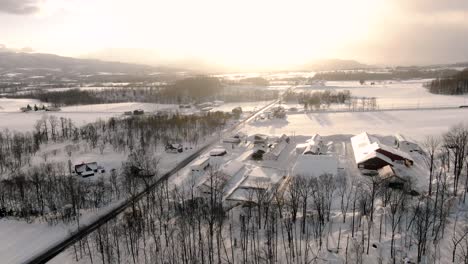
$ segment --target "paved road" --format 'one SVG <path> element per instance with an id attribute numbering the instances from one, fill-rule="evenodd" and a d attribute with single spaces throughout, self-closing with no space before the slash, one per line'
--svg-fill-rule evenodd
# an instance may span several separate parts
<path id="1" fill-rule="evenodd" d="M 98 219 L 86 225 L 81 226 L 80 229 L 67 238 L 56 243 L 46 250 L 30 258 L 26 263 L 46 263 L 73 244 L 78 241 L 121 213 L 128 208 L 134 203 L 140 200 L 153 189 L 164 181 L 168 179 L 195 159 L 202 153 L 219 142 L 220 138 L 215 138 L 197 151 L 185 159 L 168 172 L 164 174 L 154 183 L 135 196 L 130 198 L 115 208 Z M 221 136 L 236 131 L 244 124 L 251 121 L 259 114 L 275 105 L 280 100 L 276 100 L 271 103 L 261 108 L 242 121 L 231 127 L 222 131 Z"/>

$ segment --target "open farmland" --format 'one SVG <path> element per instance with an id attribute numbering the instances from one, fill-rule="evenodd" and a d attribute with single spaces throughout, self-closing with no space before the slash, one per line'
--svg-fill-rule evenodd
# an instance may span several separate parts
<path id="1" fill-rule="evenodd" d="M 406 108 L 429 107 L 435 107 L 458 106 L 468 104 L 468 95 L 462 95 L 457 96 L 449 95 L 440 95 L 432 94 L 422 85 L 431 80 L 409 80 L 407 81 L 386 81 L 376 82 L 372 86 L 370 80 L 362 85 L 355 81 L 330 81 L 323 85 L 317 85 L 297 86 L 296 91 L 327 91 L 325 90 L 336 91 L 349 90 L 353 96 L 360 97 L 376 97 L 379 108 Z"/>
<path id="2" fill-rule="evenodd" d="M 335 113 L 300 113 L 288 114 L 286 119 L 270 120 L 264 120 L 252 122 L 245 126 L 243 132 L 279 135 L 284 133 L 292 135 L 311 135 L 318 133 L 323 135 L 344 134 L 355 134 L 365 131 L 378 134 L 389 134 L 400 132 L 417 140 L 421 140 L 427 135 L 436 135 L 445 132 L 449 127 L 462 122 L 468 122 L 468 110 L 464 109 L 450 109 L 446 110 L 425 110 L 391 111 L 357 112 Z"/>

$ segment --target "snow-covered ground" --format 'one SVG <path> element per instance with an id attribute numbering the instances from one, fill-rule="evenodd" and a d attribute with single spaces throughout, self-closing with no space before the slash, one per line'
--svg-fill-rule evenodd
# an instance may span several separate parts
<path id="1" fill-rule="evenodd" d="M 33 99 L 16 99 L 0 98 L 0 114 L 7 112 L 20 112 L 20 107 L 25 107 L 29 104 L 31 107 L 35 104 L 39 105 L 41 102 L 37 100 Z"/>
<path id="2" fill-rule="evenodd" d="M 24 107 L 28 104 L 32 106 L 36 104 L 40 105 L 40 101 L 29 99 L 6 99 L 2 98 L 0 101 L 0 130 L 7 128 L 11 130 L 25 131 L 32 130 L 36 122 L 46 115 L 53 115 L 59 117 L 70 118 L 78 126 L 101 119 L 105 120 L 111 117 L 120 116 L 127 111 L 132 111 L 137 109 L 141 109 L 147 112 L 151 113 L 164 110 L 174 110 L 178 109 L 178 106 L 171 104 L 133 103 L 135 102 L 125 103 L 101 104 L 62 107 L 61 111 L 55 112 L 34 111 L 25 113 L 20 111 L 20 107 Z"/>
<path id="3" fill-rule="evenodd" d="M 416 140 L 421 140 L 427 135 L 437 135 L 446 132 L 453 125 L 463 122 L 468 123 L 468 110 L 464 109 L 449 109 L 447 110 L 421 110 L 399 111 L 356 112 L 340 113 L 297 113 L 286 116 L 286 119 L 280 119 L 253 121 L 245 126 L 242 130 L 245 133 L 251 134 L 256 133 L 278 135 L 284 134 L 293 135 L 311 135 L 318 133 L 322 135 L 345 134 L 356 134 L 366 131 L 372 133 L 385 135 L 399 132 Z"/>
<path id="4" fill-rule="evenodd" d="M 30 257 L 35 254 L 42 252 L 53 244 L 66 238 L 72 230 L 76 230 L 76 226 L 74 223 L 69 225 L 61 224 L 51 226 L 44 222 L 40 222 L 28 223 L 23 220 L 16 220 L 12 218 L 0 219 L 0 263 L 23 263 Z M 82 180 L 94 181 L 100 177 L 107 177 L 111 169 L 120 169 L 122 162 L 127 159 L 127 153 L 117 153 L 111 150 L 109 146 L 102 153 L 97 149 L 90 149 L 84 144 L 80 144 L 80 149 L 72 154 L 71 158 L 72 164 L 77 164 L 83 162 L 96 162 L 106 170 L 106 173 L 93 176 Z M 43 147 L 39 153 L 33 157 L 32 164 L 38 164 L 44 161 L 44 152 L 48 162 L 67 162 L 68 158 L 67 154 L 65 150 L 66 143 L 60 143 L 58 144 L 51 144 Z M 169 170 L 196 151 L 195 147 L 186 149 L 183 153 L 164 153 L 163 146 L 158 151 L 160 159 L 158 164 L 161 174 Z M 81 225 L 90 222 L 113 208 L 121 201 L 116 201 L 111 204 L 98 210 L 82 211 L 82 215 L 80 219 Z M 205 144 L 202 140 L 197 148 Z M 210 140 L 207 137 L 205 141 Z"/>
<path id="5" fill-rule="evenodd" d="M 408 108 L 425 107 L 456 106 L 464 105 L 468 103 L 468 95 L 462 96 L 444 95 L 430 94 L 427 89 L 423 87 L 423 84 L 431 80 L 426 79 L 421 80 L 395 81 L 384 81 L 380 82 L 376 81 L 375 85 L 371 85 L 369 80 L 366 84 L 361 85 L 356 81 L 332 81 L 326 82 L 325 86 L 317 85 L 297 86 L 296 91 L 320 91 L 329 90 L 333 91 L 350 90 L 352 96 L 363 97 L 376 97 L 379 108 L 399 108 L 404 107 Z"/>

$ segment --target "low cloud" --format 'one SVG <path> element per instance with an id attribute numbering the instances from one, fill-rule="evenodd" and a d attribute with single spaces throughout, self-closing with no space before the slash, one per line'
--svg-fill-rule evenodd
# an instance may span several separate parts
<path id="1" fill-rule="evenodd" d="M 39 11 L 39 8 L 40 0 L 0 0 L 0 13 L 5 13 L 21 15 L 33 14 Z"/>

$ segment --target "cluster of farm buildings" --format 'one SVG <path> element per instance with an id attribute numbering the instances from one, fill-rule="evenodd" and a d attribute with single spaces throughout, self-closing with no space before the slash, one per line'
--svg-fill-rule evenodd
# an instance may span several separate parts
<path id="1" fill-rule="evenodd" d="M 326 141 L 318 134 L 302 142 L 296 141 L 285 135 L 278 137 L 271 137 L 259 134 L 249 136 L 238 134 L 231 138 L 226 138 L 223 144 L 213 149 L 210 153 L 200 157 L 191 164 L 190 172 L 197 183 L 197 190 L 201 196 L 208 195 L 212 192 L 222 190 L 223 202 L 229 206 L 246 202 L 256 202 L 260 194 L 264 197 L 285 189 L 294 177 L 318 177 L 325 174 L 336 176 L 344 176 L 346 164 L 340 154 L 335 151 L 336 142 Z M 407 181 L 407 172 L 414 163 L 413 155 L 418 155 L 423 152 L 416 144 L 409 141 L 400 135 L 395 135 L 395 145 L 390 146 L 382 143 L 375 137 L 365 132 L 350 138 L 350 142 L 353 150 L 355 165 L 359 170 L 362 177 L 377 176 L 384 180 L 388 181 L 390 187 L 399 187 Z"/>

